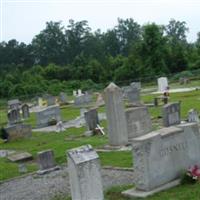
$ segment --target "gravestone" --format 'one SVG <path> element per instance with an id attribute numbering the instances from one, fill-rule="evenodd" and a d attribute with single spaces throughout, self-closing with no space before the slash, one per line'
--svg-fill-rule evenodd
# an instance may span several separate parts
<path id="1" fill-rule="evenodd" d="M 52 150 L 46 150 L 44 151 L 38 152 L 37 157 L 38 164 L 39 166 L 39 170 L 36 172 L 39 174 L 44 174 L 51 171 L 58 169 L 59 169 L 58 165 L 57 167 L 54 159 L 54 154 Z"/>
<path id="2" fill-rule="evenodd" d="M 48 107 L 49 106 L 55 105 L 56 101 L 56 98 L 54 96 L 48 95 L 46 97 Z"/>
<path id="3" fill-rule="evenodd" d="M 104 198 L 103 193 L 103 189 L 101 177 L 101 171 L 100 173 L 101 168 L 98 154 L 94 151 L 91 145 L 87 145 L 85 146 L 81 146 L 81 147 L 69 150 L 67 154 L 68 160 L 68 167 L 70 180 L 71 192 L 72 200 L 103 200 Z"/>
<path id="4" fill-rule="evenodd" d="M 131 90 L 131 86 L 125 86 L 121 87 L 123 98 L 126 99 L 128 98 L 127 94 L 129 90 L 130 91 Z"/>
<path id="5" fill-rule="evenodd" d="M 60 111 L 60 110 L 59 106 L 55 105 L 54 106 L 50 106 L 41 110 L 37 112 L 36 111 L 37 127 L 43 127 L 48 126 L 50 121 L 55 120 L 57 122 L 61 120 Z"/>
<path id="6" fill-rule="evenodd" d="M 129 85 L 133 88 L 138 88 L 136 89 L 141 90 L 141 82 L 133 82 Z"/>
<path id="7" fill-rule="evenodd" d="M 157 131 L 152 132 L 148 134 L 134 139 L 133 142 L 134 169 L 135 178 L 134 183 L 136 189 L 131 189 L 127 191 L 123 192 L 123 194 L 128 196 L 135 197 L 145 197 L 154 193 L 174 186 L 180 183 L 179 179 L 181 178 L 183 171 L 186 171 L 189 167 L 200 164 L 200 134 L 198 126 L 196 123 L 186 123 L 181 125 L 164 128 Z"/>
<path id="8" fill-rule="evenodd" d="M 77 91 L 75 90 L 73 90 L 73 96 L 77 96 Z"/>
<path id="9" fill-rule="evenodd" d="M 94 131 L 97 127 L 97 126 L 99 123 L 98 113 L 96 109 L 94 108 L 92 109 L 91 109 L 88 111 L 84 113 L 85 120 L 87 125 L 87 127 L 89 131 Z"/>
<path id="10" fill-rule="evenodd" d="M 178 124 L 180 124 L 181 121 L 180 116 L 180 102 L 176 102 L 178 103 L 169 103 L 163 106 L 162 111 L 163 121 L 163 125 L 166 127 Z"/>
<path id="11" fill-rule="evenodd" d="M 79 88 L 77 94 L 78 92 L 78 96 L 82 95 L 82 90 L 80 89 Z"/>
<path id="12" fill-rule="evenodd" d="M 97 107 L 105 105 L 105 103 L 103 97 L 101 93 L 97 93 L 97 97 L 96 104 Z"/>
<path id="13" fill-rule="evenodd" d="M 108 124 L 108 128 L 109 144 L 112 145 L 126 145 L 128 142 L 128 138 L 127 125 L 125 117 L 125 114 L 123 102 L 122 91 L 118 86 L 113 83 L 110 83 L 108 87 L 104 89 L 105 102 L 106 108 L 106 112 Z"/>
<path id="14" fill-rule="evenodd" d="M 80 111 L 80 116 L 83 117 L 84 117 L 84 113 L 88 111 L 86 108 L 81 108 Z"/>
<path id="15" fill-rule="evenodd" d="M 75 106 L 83 106 L 89 104 L 92 100 L 92 96 L 89 94 L 82 94 L 78 96 L 77 95 L 74 101 Z"/>
<path id="16" fill-rule="evenodd" d="M 14 125 L 9 125 L 9 126 L 5 128 L 6 133 L 7 131 L 8 137 L 8 141 L 12 141 L 20 138 L 30 138 L 32 135 L 32 130 L 31 125 L 25 124 L 12 124 Z"/>
<path id="17" fill-rule="evenodd" d="M 7 156 L 8 160 L 14 162 L 18 162 L 32 160 L 33 157 L 30 153 L 26 152 L 18 152 L 11 154 Z"/>
<path id="18" fill-rule="evenodd" d="M 22 107 L 22 115 L 24 119 L 26 119 L 30 117 L 29 106 L 27 104 L 23 104 Z"/>
<path id="19" fill-rule="evenodd" d="M 130 103 L 136 103 L 136 104 L 140 102 L 140 90 L 139 90 L 136 88 L 130 87 L 128 90 L 127 88 L 126 95 Z"/>
<path id="20" fill-rule="evenodd" d="M 199 114 L 197 110 L 193 109 L 191 109 L 190 111 L 189 109 L 188 116 L 188 122 L 195 122 L 199 123 L 200 122 L 199 118 Z"/>
<path id="21" fill-rule="evenodd" d="M 8 103 L 8 109 L 12 110 L 13 109 L 18 109 L 16 110 L 20 109 L 20 104 L 21 104 L 19 100 L 17 99 L 12 99 L 14 100 L 9 100 Z"/>
<path id="22" fill-rule="evenodd" d="M 63 104 L 67 103 L 67 95 L 63 92 L 61 92 L 60 95 L 60 99 L 61 103 L 65 103 Z"/>
<path id="23" fill-rule="evenodd" d="M 125 111 L 127 123 L 128 135 L 128 139 L 132 139 L 136 137 L 144 135 L 152 131 L 152 124 L 150 115 L 148 111 L 147 107 L 132 107 L 134 108 L 130 108 Z"/>
<path id="24" fill-rule="evenodd" d="M 8 124 L 12 125 L 13 124 L 17 123 L 21 121 L 20 112 L 20 110 L 18 109 L 11 109 L 13 110 L 9 110 L 7 115 L 8 119 Z"/>
<path id="25" fill-rule="evenodd" d="M 157 79 L 158 85 L 158 91 L 160 92 L 164 92 L 168 86 L 168 81 L 166 77 L 161 77 Z"/>

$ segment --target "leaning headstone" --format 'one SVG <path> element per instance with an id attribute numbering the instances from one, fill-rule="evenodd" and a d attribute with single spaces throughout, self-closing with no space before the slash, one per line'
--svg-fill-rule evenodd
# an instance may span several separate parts
<path id="1" fill-rule="evenodd" d="M 112 145 L 126 145 L 128 142 L 127 123 L 126 123 L 124 107 L 123 102 L 122 91 L 118 86 L 113 83 L 110 83 L 110 84 L 104 91 L 105 96 L 106 112 L 108 123 L 108 128 L 109 144 Z"/>
<path id="2" fill-rule="evenodd" d="M 12 141 L 20 138 L 30 138 L 32 135 L 32 130 L 31 125 L 25 124 L 15 124 L 13 125 L 9 125 L 9 126 L 5 128 L 6 134 L 7 132 L 7 137 L 8 141 Z"/>
<path id="3" fill-rule="evenodd" d="M 18 109 L 13 109 L 7 112 L 9 113 L 7 115 L 8 119 L 8 124 L 11 125 L 17 123 L 21 121 L 20 112 L 20 110 Z"/>
<path id="4" fill-rule="evenodd" d="M 89 131 L 94 131 L 97 127 L 97 126 L 99 123 L 98 113 L 96 109 L 94 108 L 92 109 L 91 109 L 88 111 L 84 113 L 85 120 L 87 125 L 87 127 Z"/>
<path id="5" fill-rule="evenodd" d="M 34 157 L 29 153 L 27 152 L 16 152 L 16 153 L 8 155 L 7 157 L 8 159 L 9 160 L 13 162 L 18 162 L 30 160 Z"/>
<path id="6" fill-rule="evenodd" d="M 189 167 L 200 164 L 200 134 L 198 125 L 195 123 L 187 123 L 179 125 L 161 129 L 157 131 L 152 132 L 148 134 L 134 139 L 133 145 L 134 167 L 134 172 L 135 176 L 134 183 L 136 188 L 123 192 L 124 195 L 132 197 L 146 197 L 162 190 L 175 186 L 180 183 L 179 179 L 181 178 L 183 171 L 187 171 Z"/>
<path id="7" fill-rule="evenodd" d="M 134 108 L 130 108 L 125 111 L 127 123 L 128 134 L 128 138 L 131 139 L 144 135 L 152 131 L 152 124 L 150 115 L 148 111 L 147 107 L 132 107 Z"/>
<path id="8" fill-rule="evenodd" d="M 61 120 L 60 111 L 60 110 L 59 106 L 55 105 L 54 106 L 50 106 L 41 110 L 37 112 L 36 111 L 37 127 L 44 127 L 50 125 L 50 122 L 53 120 L 57 121 L 56 122 L 55 124 L 59 121 Z"/>
<path id="9" fill-rule="evenodd" d="M 59 169 L 58 165 L 57 167 L 54 159 L 54 154 L 52 150 L 46 150 L 44 151 L 38 152 L 37 157 L 38 164 L 39 166 L 39 170 L 36 172 L 39 174 L 43 174 Z"/>
<path id="10" fill-rule="evenodd" d="M 163 120 L 163 125 L 166 127 L 178 124 L 180 124 L 181 121 L 180 116 L 180 102 L 176 102 L 178 103 L 169 103 L 163 106 L 162 112 Z"/>
<path id="11" fill-rule="evenodd" d="M 26 119 L 30 117 L 29 106 L 27 104 L 23 104 L 22 107 L 22 115 L 24 119 Z"/>
<path id="12" fill-rule="evenodd" d="M 168 86 L 168 81 L 166 77 L 162 77 L 157 79 L 158 85 L 158 91 L 160 92 L 164 92 Z"/>
<path id="13" fill-rule="evenodd" d="M 85 146 L 81 146 L 81 147 L 69 150 L 67 154 L 68 160 L 68 167 L 70 180 L 71 192 L 72 200 L 102 200 L 104 199 L 102 182 L 101 178 L 101 174 L 100 170 L 101 170 L 98 154 L 94 151 L 90 144 Z"/>
<path id="14" fill-rule="evenodd" d="M 199 118 L 199 114 L 197 110 L 193 109 L 191 109 L 190 111 L 189 109 L 188 116 L 188 122 L 195 122 L 199 123 L 200 122 Z"/>
<path id="15" fill-rule="evenodd" d="M 63 104 L 67 103 L 67 95 L 63 92 L 61 92 L 60 95 L 60 99 L 61 103 L 65 103 Z"/>

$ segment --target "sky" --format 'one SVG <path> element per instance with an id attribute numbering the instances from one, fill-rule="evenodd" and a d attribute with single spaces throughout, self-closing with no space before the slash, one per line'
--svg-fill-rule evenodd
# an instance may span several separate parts
<path id="1" fill-rule="evenodd" d="M 200 32 L 200 25 L 199 21 L 200 17 L 200 0 L 0 0 L 0 41 L 7 41 L 14 38 L 20 42 L 30 43 L 34 36 L 44 29 L 46 21 L 62 21 L 63 25 L 67 26 L 69 19 L 73 19 L 76 21 L 87 20 L 89 25 L 92 29 L 94 31 L 99 28 L 103 31 L 113 28 L 117 23 L 117 18 L 132 18 L 141 25 L 148 23 L 154 22 L 158 24 L 168 24 L 169 20 L 173 18 L 173 19 L 186 22 L 189 28 L 188 39 L 189 43 L 195 41 L 197 37 L 197 33 Z"/>

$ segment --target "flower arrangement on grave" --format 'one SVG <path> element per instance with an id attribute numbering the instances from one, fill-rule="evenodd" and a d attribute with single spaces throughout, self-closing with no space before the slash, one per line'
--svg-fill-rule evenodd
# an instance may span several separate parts
<path id="1" fill-rule="evenodd" d="M 195 165 L 191 167 L 190 167 L 184 175 L 182 179 L 182 183 L 185 184 L 191 183 L 193 184 L 199 182 L 200 182 L 200 166 L 196 165 Z"/>

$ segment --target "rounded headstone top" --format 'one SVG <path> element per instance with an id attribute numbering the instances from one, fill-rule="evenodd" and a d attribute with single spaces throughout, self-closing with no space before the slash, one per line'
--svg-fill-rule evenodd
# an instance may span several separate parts
<path id="1" fill-rule="evenodd" d="M 118 87 L 115 83 L 111 82 L 104 90 L 104 92 L 108 92 L 106 91 L 112 92 L 117 90 L 121 90 L 120 87 Z"/>

